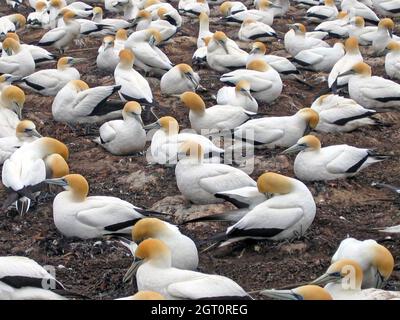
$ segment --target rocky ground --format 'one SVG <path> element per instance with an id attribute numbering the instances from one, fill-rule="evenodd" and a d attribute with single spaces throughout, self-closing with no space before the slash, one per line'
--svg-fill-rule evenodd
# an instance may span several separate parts
<path id="1" fill-rule="evenodd" d="M 373 188 L 370 183 L 377 181 L 400 185 L 398 154 L 400 147 L 399 113 L 386 113 L 377 117 L 389 127 L 369 127 L 346 134 L 317 134 L 324 145 L 347 143 L 354 146 L 373 148 L 382 153 L 393 155 L 392 159 L 368 168 L 355 178 L 342 182 L 333 182 L 318 186 L 312 183 L 308 184 L 317 204 L 317 214 L 314 222 L 305 237 L 289 242 L 259 242 L 208 251 L 200 254 L 199 271 L 224 275 L 236 281 L 246 290 L 251 291 L 264 288 L 278 288 L 311 280 L 321 274 L 329 265 L 330 258 L 343 238 L 350 236 L 360 239 L 377 239 L 390 249 L 395 257 L 397 266 L 387 285 L 387 289 L 400 290 L 400 236 L 385 239 L 385 235 L 375 229 L 400 223 L 400 213 L 393 194 Z M 106 152 L 92 141 L 96 135 L 86 135 L 82 128 L 73 129 L 53 120 L 51 114 L 52 98 L 39 96 L 26 91 L 27 95 L 24 117 L 34 121 L 43 135 L 54 137 L 66 143 L 70 150 L 70 171 L 84 175 L 90 183 L 90 193 L 94 195 L 114 195 L 141 206 L 169 213 L 176 222 L 202 214 L 220 212 L 229 209 L 229 205 L 192 206 L 187 207 L 176 186 L 173 169 L 157 165 L 150 165 L 144 156 L 117 157 Z M 26 216 L 21 217 L 14 212 L 4 213 L 0 220 L 0 255 L 21 255 L 30 257 L 43 265 L 56 265 L 57 278 L 69 289 L 95 299 L 111 299 L 135 293 L 135 289 L 131 285 L 122 283 L 122 277 L 133 259 L 117 241 L 66 239 L 55 229 L 52 218 L 52 199 L 36 205 Z M 325 89 L 326 82 L 321 81 L 328 75 L 304 72 L 303 77 L 315 87 L 311 89 L 293 80 L 284 80 L 284 90 L 281 97 L 270 106 L 260 104 L 260 111 L 272 115 L 287 115 L 295 113 L 300 108 L 309 106 L 321 90 Z M 183 27 L 171 43 L 164 46 L 163 50 L 174 63 L 191 63 L 191 56 L 195 50 L 198 27 L 198 20 L 185 18 Z M 100 74 L 95 65 L 95 58 L 102 39 L 88 38 L 84 50 L 74 46 L 66 54 L 76 57 L 85 57 L 87 61 L 77 66 L 84 80 L 91 86 L 113 83 L 113 76 Z M 279 155 L 280 150 L 266 151 L 256 152 L 255 168 L 251 175 L 255 180 L 265 169 L 290 176 L 294 175 L 292 166 L 294 158 Z M 188 112 L 176 98 L 164 97 L 159 92 L 159 80 L 151 78 L 151 83 L 154 95 L 160 106 L 159 115 L 172 115 L 177 118 L 183 128 L 189 127 Z M 227 225 L 199 223 L 181 227 L 182 232 L 193 238 L 199 245 L 200 250 L 205 248 L 204 240 L 225 229 Z M 304 9 L 291 8 L 288 15 L 289 19 L 275 19 L 274 28 L 285 34 L 289 22 L 304 22 Z M 201 83 L 213 95 L 222 84 L 218 80 L 218 74 L 206 68 L 198 71 L 202 79 Z M 236 41 L 238 28 L 221 24 L 215 10 L 211 21 L 211 30 L 223 30 Z M 19 33 L 24 42 L 31 43 L 40 39 L 43 30 L 23 30 Z M 367 59 L 375 74 L 384 76 L 384 58 Z M 281 39 L 267 45 L 274 54 L 287 56 Z M 0 7 L 0 15 L 12 13 L 3 3 Z M 208 106 L 213 103 L 209 95 L 204 95 Z M 1 186 L 0 197 L 5 200 L 5 191 Z M 249 44 L 241 43 L 242 48 L 249 48 Z M 21 12 L 27 14 L 28 10 L 22 7 Z"/>

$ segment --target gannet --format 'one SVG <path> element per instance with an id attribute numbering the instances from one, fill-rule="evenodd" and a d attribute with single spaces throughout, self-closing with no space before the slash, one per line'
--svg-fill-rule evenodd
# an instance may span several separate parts
<path id="1" fill-rule="evenodd" d="M 289 0 L 273 0 L 272 3 L 275 6 L 273 6 L 268 10 L 271 10 L 274 14 L 274 16 L 279 17 L 284 17 L 288 10 L 290 6 L 290 4 Z M 260 7 L 260 0 L 254 0 L 254 5 L 258 10 Z"/>
<path id="2" fill-rule="evenodd" d="M 223 18 L 223 20 L 229 23 L 236 24 L 240 24 L 247 19 L 251 19 L 262 22 L 266 24 L 271 26 L 273 24 L 274 16 L 274 12 L 272 8 L 276 7 L 276 5 L 267 0 L 260 0 L 259 5 L 259 9 L 254 9 L 239 11 L 235 13 L 231 13 L 231 14 Z"/>
<path id="3" fill-rule="evenodd" d="M 337 16 L 338 14 L 338 10 L 335 4 L 335 0 L 325 0 L 323 5 L 314 6 L 309 8 L 306 13 L 306 18 L 311 21 L 315 22 L 328 21 L 334 20 Z"/>
<path id="4" fill-rule="evenodd" d="M 114 76 L 116 84 L 120 86 L 119 95 L 124 102 L 133 100 L 142 103 L 151 104 L 153 101 L 153 97 L 151 89 L 146 79 L 135 70 L 133 68 L 134 61 L 136 58 L 131 49 L 124 49 L 119 52 L 119 58 L 120 60 L 114 72 Z"/>
<path id="5" fill-rule="evenodd" d="M 179 96 L 184 106 L 189 109 L 189 118 L 191 126 L 198 134 L 202 133 L 202 130 L 225 130 L 234 129 L 250 119 L 255 113 L 247 111 L 240 107 L 229 105 L 217 105 L 207 108 L 202 98 L 196 93 L 187 91 Z"/>
<path id="6" fill-rule="evenodd" d="M 225 33 L 221 31 L 218 31 L 214 33 L 212 38 L 208 44 L 207 49 L 207 62 L 210 68 L 220 72 L 228 72 L 234 69 L 240 68 L 245 66 L 248 57 L 248 53 L 241 49 L 239 47 L 235 42 L 227 37 Z"/>
<path id="7" fill-rule="evenodd" d="M 380 20 L 374 11 L 362 2 L 355 0 L 342 0 L 341 3 L 341 9 L 342 11 L 351 12 L 356 16 L 361 16 L 363 17 L 365 21 L 375 24 L 377 24 Z"/>
<path id="8" fill-rule="evenodd" d="M 343 74 L 345 76 L 350 75 L 348 86 L 349 94 L 351 98 L 361 105 L 367 108 L 372 108 L 377 110 L 387 108 L 395 108 L 399 106 L 400 94 L 400 85 L 393 81 L 376 76 L 372 76 L 371 67 L 365 63 L 360 62 L 353 65 L 353 66 L 348 72 Z"/>
<path id="9" fill-rule="evenodd" d="M 342 259 L 351 259 L 357 261 L 363 271 L 362 289 L 371 288 L 381 288 L 384 286 L 385 282 L 390 276 L 394 267 L 394 258 L 388 249 L 371 239 L 362 241 L 352 238 L 349 238 L 342 240 L 338 248 L 332 257 L 331 262 L 332 264 Z"/>
<path id="10" fill-rule="evenodd" d="M 115 35 L 114 46 L 114 48 L 118 50 L 119 51 L 125 48 L 125 43 L 128 37 L 127 36 L 127 30 L 123 29 L 118 29 Z"/>
<path id="11" fill-rule="evenodd" d="M 187 91 L 196 91 L 200 85 L 200 78 L 198 73 L 194 72 L 190 66 L 186 64 L 178 64 L 171 69 L 163 75 L 161 79 L 160 86 L 162 94 L 168 95 L 172 95 L 181 94 Z"/>
<path id="12" fill-rule="evenodd" d="M 227 245 L 234 242 L 250 238 L 255 239 L 262 239 L 279 240 L 290 239 L 303 236 L 313 222 L 316 212 L 316 206 L 312 195 L 308 188 L 301 181 L 272 172 L 266 172 L 259 177 L 257 181 L 257 186 L 260 193 L 269 194 L 274 194 L 271 198 L 257 205 L 240 220 L 228 229 L 220 238 L 221 246 Z"/>
<path id="13" fill-rule="evenodd" d="M 57 65 L 57 69 L 48 69 L 40 70 L 26 77 L 22 78 L 22 83 L 24 88 L 28 88 L 33 91 L 42 95 L 47 96 L 56 96 L 59 91 L 71 80 L 80 80 L 80 74 L 78 70 L 72 66 L 81 60 L 71 57 L 63 57 L 58 60 Z"/>
<path id="14" fill-rule="evenodd" d="M 0 138 L 0 164 L 3 164 L 5 160 L 7 160 L 18 148 L 27 143 L 29 143 L 41 137 L 37 130 L 35 125 L 32 121 L 28 120 L 23 120 L 18 123 L 16 129 L 15 136 L 9 136 Z"/>
<path id="15" fill-rule="evenodd" d="M 306 34 L 306 29 L 304 25 L 300 23 L 296 23 L 288 26 L 291 28 L 285 35 L 284 38 L 284 42 L 285 50 L 293 56 L 297 55 L 300 51 L 313 48 L 322 47 L 329 47 L 329 44 L 322 40 L 312 37 L 308 37 L 304 34 Z"/>
<path id="16" fill-rule="evenodd" d="M 127 29 L 131 27 L 132 23 L 123 19 L 109 18 L 103 19 L 103 9 L 100 7 L 94 7 L 93 10 L 93 14 L 92 21 L 106 25 L 107 25 L 111 26 L 115 33 L 118 29 Z"/>
<path id="17" fill-rule="evenodd" d="M 373 288 L 367 289 L 362 289 L 363 277 L 364 277 L 362 268 L 357 261 L 350 259 L 341 259 L 332 264 L 322 276 L 312 282 L 312 284 L 321 285 L 325 285 L 324 289 L 329 292 L 334 300 L 400 300 L 400 292 L 396 291 L 387 291 Z"/>
<path id="18" fill-rule="evenodd" d="M 99 86 L 91 88 L 82 80 L 71 80 L 58 92 L 53 101 L 52 108 L 52 113 L 54 120 L 70 124 L 82 123 L 91 123 L 119 118 L 121 117 L 121 111 L 118 106 L 109 108 L 106 104 L 106 100 L 114 93 L 120 89 L 121 85 Z"/>
<path id="19" fill-rule="evenodd" d="M 186 5 L 179 9 L 179 12 L 186 15 L 191 16 L 199 16 L 199 14 L 203 12 L 207 14 L 208 16 L 210 13 L 210 9 L 207 0 L 195 0 L 195 1 L 187 3 Z"/>
<path id="20" fill-rule="evenodd" d="M 165 42 L 174 36 L 177 31 L 177 27 L 172 24 L 163 18 L 166 13 L 166 9 L 162 7 L 157 10 L 159 19 L 152 22 L 152 17 L 150 12 L 143 10 L 139 11 L 135 19 L 136 29 L 138 31 L 145 30 L 151 28 L 156 30 L 160 33 L 161 37 L 161 42 Z"/>
<path id="21" fill-rule="evenodd" d="M 96 62 L 98 69 L 109 73 L 114 73 L 115 69 L 119 62 L 119 51 L 115 46 L 115 41 L 113 36 L 107 36 L 103 38 L 102 45 L 99 47 Z"/>
<path id="22" fill-rule="evenodd" d="M 178 188 L 184 197 L 191 202 L 197 204 L 206 204 L 224 202 L 221 198 L 215 197 L 215 194 L 221 192 L 247 186 L 256 186 L 256 182 L 241 170 L 225 164 L 217 163 L 203 163 L 204 149 L 200 144 L 194 141 L 189 140 L 179 147 L 179 152 L 185 153 L 189 153 L 188 157 L 180 159 L 175 169 L 175 175 Z"/>
<path id="23" fill-rule="evenodd" d="M 12 38 L 19 43 L 20 43 L 20 45 L 23 49 L 27 49 L 30 53 L 35 63 L 35 65 L 37 65 L 42 62 L 52 61 L 55 60 L 56 56 L 45 49 L 34 45 L 22 44 L 20 42 L 19 36 L 15 33 L 8 32 L 6 36 L 8 39 L 8 37 Z M 16 53 L 12 50 L 11 49 L 8 53 L 5 49 L 4 51 L 3 49 L 2 56 L 15 54 Z"/>
<path id="24" fill-rule="evenodd" d="M 252 49 L 249 55 L 247 62 L 248 63 L 253 60 L 258 59 L 264 60 L 265 62 L 277 71 L 282 74 L 295 74 L 299 73 L 295 65 L 285 58 L 280 56 L 274 55 L 266 54 L 267 49 L 264 43 L 260 42 L 256 42 L 252 44 Z"/>
<path id="25" fill-rule="evenodd" d="M 244 20 L 238 33 L 238 40 L 251 42 L 252 41 L 266 41 L 271 40 L 271 38 L 278 37 L 274 29 L 268 25 L 262 22 L 250 19 Z"/>
<path id="26" fill-rule="evenodd" d="M 60 282 L 44 268 L 35 261 L 29 258 L 20 256 L 4 256 L 0 258 L 0 300 L 63 300 L 67 298 L 61 295 L 66 295 L 68 293 Z"/>
<path id="27" fill-rule="evenodd" d="M 345 42 L 345 50 L 346 54 L 342 58 L 336 62 L 328 76 L 328 84 L 329 88 L 334 87 L 342 87 L 346 85 L 349 80 L 349 76 L 343 76 L 343 74 L 352 68 L 355 63 L 359 62 L 364 60 L 360 52 L 357 39 L 354 37 L 349 37 Z"/>
<path id="28" fill-rule="evenodd" d="M 326 72 L 330 72 L 335 64 L 345 55 L 344 45 L 340 42 L 336 42 L 332 48 L 320 47 L 303 50 L 294 56 L 294 61 L 304 68 L 307 69 L 319 72 L 323 71 Z"/>
<path id="29" fill-rule="evenodd" d="M 375 33 L 371 34 L 372 40 L 372 53 L 375 55 L 382 55 L 384 52 L 388 43 L 392 40 L 393 32 L 395 26 L 393 21 L 388 18 L 384 18 L 386 19 L 383 19 L 379 22 L 378 27 Z"/>
<path id="30" fill-rule="evenodd" d="M 341 145 L 334 145 L 322 148 L 320 141 L 317 137 L 309 135 L 299 139 L 297 143 L 283 152 L 286 154 L 300 151 L 294 162 L 294 170 L 296 177 L 303 181 L 313 181 L 342 179 L 353 176 L 363 169 L 374 163 L 382 161 L 389 157 L 375 154 L 372 150 L 354 147 L 345 144 Z"/>
<path id="31" fill-rule="evenodd" d="M 204 42 L 204 46 L 198 48 L 194 53 L 192 57 L 192 61 L 193 65 L 201 65 L 199 66 L 206 65 L 207 63 L 207 51 L 208 45 L 212 38 L 211 36 L 210 36 L 203 38 Z"/>
<path id="32" fill-rule="evenodd" d="M 265 290 L 260 291 L 260 294 L 264 295 L 270 298 L 281 300 L 333 300 L 332 297 L 328 291 L 316 285 L 307 285 L 303 286 L 288 290 L 277 290 L 273 289 Z"/>
<path id="33" fill-rule="evenodd" d="M 246 5 L 242 2 L 240 1 L 225 1 L 220 5 L 219 9 L 222 15 L 226 17 L 227 16 L 233 15 L 237 13 L 242 11 L 246 11 L 247 9 Z"/>
<path id="34" fill-rule="evenodd" d="M 374 10 L 375 10 L 377 14 L 387 17 L 390 16 L 394 17 L 398 17 L 398 15 L 400 11 L 400 2 L 397 0 L 372 0 Z"/>
<path id="35" fill-rule="evenodd" d="M 390 51 L 386 54 L 385 61 L 385 71 L 386 73 L 390 78 L 399 80 L 400 78 L 400 43 L 395 41 L 390 41 L 387 46 L 387 49 Z"/>
<path id="36" fill-rule="evenodd" d="M 234 130 L 235 137 L 239 138 L 246 137 L 246 131 L 251 130 L 254 134 L 254 143 L 256 147 L 265 147 L 270 148 L 290 146 L 297 142 L 297 140 L 317 126 L 319 118 L 317 112 L 309 108 L 305 108 L 300 110 L 295 114 L 291 116 L 275 117 L 265 117 L 263 118 L 250 120 Z"/>
<path id="37" fill-rule="evenodd" d="M 142 107 L 136 102 L 132 101 L 126 103 L 122 112 L 123 120 L 113 120 L 105 123 L 100 127 L 99 132 L 100 136 L 95 141 L 112 154 L 117 155 L 126 155 L 143 151 L 146 143 L 146 133 L 143 127 L 143 122 L 141 117 Z"/>
<path id="38" fill-rule="evenodd" d="M 24 92 L 19 88 L 13 85 L 9 85 L 2 89 L 0 97 L 0 138 L 15 135 L 16 128 L 18 124 L 22 118 L 22 111 L 26 98 Z"/>
<path id="39" fill-rule="evenodd" d="M 57 0 L 50 0 L 48 3 L 48 8 L 50 19 L 50 27 L 53 28 L 57 27 L 58 21 L 60 17 L 60 12 L 64 10 L 71 11 L 75 13 L 76 17 L 86 18 L 90 16 L 92 13 L 93 8 L 90 6 L 80 1 L 74 2 L 68 5 L 63 1 Z"/>
<path id="40" fill-rule="evenodd" d="M 43 137 L 22 146 L 13 153 L 10 158 L 4 162 L 2 170 L 2 180 L 3 184 L 7 189 L 8 197 L 5 201 L 6 207 L 10 204 L 16 201 L 16 205 L 17 211 L 21 214 L 26 213 L 29 209 L 31 200 L 34 198 L 28 187 L 34 186 L 42 182 L 46 179 L 46 167 L 44 158 L 51 154 L 56 153 L 60 154 L 67 161 L 69 153 L 65 144 L 55 139 L 47 137 Z"/>
<path id="41" fill-rule="evenodd" d="M 13 75 L 9 74 L 4 74 L 0 75 L 0 97 L 3 90 L 4 89 L 12 84 L 16 79 Z"/>
<path id="42" fill-rule="evenodd" d="M 372 37 L 370 38 L 371 37 L 367 34 L 373 34 L 377 30 L 377 26 L 371 26 L 365 27 L 365 22 L 363 18 L 364 17 L 357 16 L 352 18 L 351 18 L 349 22 L 348 33 L 349 37 L 356 37 L 360 45 L 367 45 L 371 43 L 372 41 Z"/>
<path id="43" fill-rule="evenodd" d="M 217 105 L 226 105 L 237 106 L 241 107 L 246 110 L 252 112 L 258 112 L 258 104 L 256 100 L 252 97 L 250 89 L 251 88 L 250 81 L 242 80 L 237 83 L 235 87 L 225 86 L 219 89 L 217 93 Z"/>
<path id="44" fill-rule="evenodd" d="M 347 11 L 340 11 L 335 20 L 321 22 L 320 24 L 316 26 L 314 30 L 316 31 L 320 31 L 327 32 L 330 36 L 339 38 L 343 38 L 348 37 L 348 33 L 350 16 Z"/>
<path id="45" fill-rule="evenodd" d="M 315 130 L 321 132 L 350 132 L 360 127 L 368 125 L 377 125 L 379 122 L 371 116 L 376 115 L 376 111 L 371 109 L 367 109 L 358 104 L 353 100 L 337 95 L 329 94 L 318 97 L 312 104 L 311 108 L 318 112 L 319 116 L 319 121 Z"/>
<path id="46" fill-rule="evenodd" d="M 35 12 L 32 12 L 28 15 L 27 20 L 27 26 L 31 27 L 32 28 L 41 28 L 45 29 L 49 27 L 50 22 L 50 18 L 49 14 L 47 10 L 47 3 L 44 1 L 37 1 L 35 7 Z"/>
<path id="47" fill-rule="evenodd" d="M 213 35 L 209 28 L 209 18 L 207 14 L 203 12 L 201 12 L 199 16 L 199 31 L 197 41 L 197 48 L 200 48 L 206 46 L 204 39 L 206 37 L 212 37 Z"/>
<path id="48" fill-rule="evenodd" d="M 6 0 L 6 4 L 11 6 L 13 9 L 17 9 L 22 3 L 22 0 Z"/>
<path id="49" fill-rule="evenodd" d="M 125 48 L 130 48 L 135 55 L 135 65 L 146 72 L 152 72 L 158 75 L 162 75 L 173 67 L 172 63 L 169 59 L 156 45 L 162 42 L 162 37 L 159 31 L 151 28 L 135 32 L 131 34 L 125 43 Z"/>
<path id="50" fill-rule="evenodd" d="M 0 37 L 1 39 L 5 37 L 8 32 L 15 32 L 19 29 L 24 27 L 26 23 L 26 19 L 22 14 L 16 13 L 17 14 L 13 14 L 5 16 L 0 17 Z"/>
<path id="51" fill-rule="evenodd" d="M 2 56 L 0 59 L 0 73 L 4 73 L 11 74 L 16 77 L 23 77 L 28 75 L 34 72 L 35 68 L 35 62 L 31 54 L 27 48 L 20 45 L 17 41 L 12 38 L 6 38 L 2 44 L 2 50 L 7 52 L 8 56 Z"/>
<path id="52" fill-rule="evenodd" d="M 137 207 L 128 202 L 115 197 L 107 196 L 88 196 L 89 189 L 89 185 L 87 181 L 82 175 L 76 174 L 70 174 L 61 178 L 45 180 L 46 183 L 58 185 L 63 187 L 65 191 L 61 192 L 54 198 L 53 205 L 53 217 L 56 228 L 66 237 L 77 237 L 83 239 L 98 238 L 108 234 L 130 234 L 133 225 L 139 220 L 148 214 L 153 213 Z"/>
<path id="53" fill-rule="evenodd" d="M 158 239 L 164 242 L 171 251 L 172 267 L 185 270 L 196 270 L 198 266 L 199 261 L 197 247 L 192 239 L 184 235 L 179 231 L 178 227 L 174 225 L 156 218 L 143 218 L 134 225 L 132 229 L 132 240 L 136 243 L 141 244 L 139 243 L 149 238 Z"/>
<path id="54" fill-rule="evenodd" d="M 61 55 L 66 50 L 74 39 L 77 39 L 80 33 L 81 26 L 79 22 L 75 21 L 76 14 L 72 11 L 68 10 L 64 13 L 63 18 L 65 25 L 61 27 L 54 28 L 43 35 L 39 42 L 39 45 L 44 46 L 53 46 L 60 51 Z"/>
<path id="55" fill-rule="evenodd" d="M 155 239 L 145 239 L 138 247 L 135 253 L 136 258 L 143 259 L 136 264 L 136 281 L 139 291 L 148 290 L 158 292 L 163 295 L 166 299 L 178 300 L 223 299 L 252 299 L 235 281 L 223 276 L 206 274 L 198 272 L 173 268 L 171 262 L 171 251 L 161 240 Z M 157 279 L 153 280 L 156 273 Z"/>
<path id="56" fill-rule="evenodd" d="M 154 162 L 161 164 L 168 164 L 172 165 L 176 164 L 180 146 L 185 142 L 190 140 L 199 143 L 207 154 L 212 153 L 210 154 L 221 155 L 225 151 L 218 147 L 205 137 L 191 132 L 185 132 L 179 133 L 179 125 L 175 118 L 168 116 L 158 119 L 155 123 L 146 126 L 146 129 L 158 129 L 153 135 L 150 148 L 151 154 Z"/>
<path id="57" fill-rule="evenodd" d="M 250 83 L 252 96 L 259 102 L 263 102 L 270 103 L 279 97 L 283 89 L 282 81 L 277 71 L 262 60 L 256 59 L 247 63 L 246 69 L 237 70 L 221 75 L 220 81 L 235 85 L 242 80 L 246 80 Z"/>

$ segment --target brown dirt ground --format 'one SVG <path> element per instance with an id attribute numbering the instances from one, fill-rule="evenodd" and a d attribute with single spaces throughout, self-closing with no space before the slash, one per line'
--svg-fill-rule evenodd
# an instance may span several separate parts
<path id="1" fill-rule="evenodd" d="M 321 274 L 329 265 L 330 258 L 342 239 L 348 236 L 364 239 L 384 239 L 384 235 L 373 228 L 400 224 L 400 213 L 393 195 L 370 186 L 372 181 L 383 181 L 400 186 L 400 169 L 397 156 L 400 149 L 399 114 L 388 113 L 379 116 L 380 120 L 392 126 L 388 127 L 365 128 L 348 134 L 318 134 L 324 145 L 345 143 L 356 146 L 374 148 L 384 153 L 397 155 L 392 159 L 370 167 L 354 178 L 341 183 L 327 183 L 318 193 L 314 184 L 308 184 L 315 197 L 317 205 L 317 215 L 305 238 L 283 243 L 262 242 L 201 253 L 199 271 L 224 275 L 238 282 L 244 289 L 249 291 L 265 288 L 276 288 L 310 280 Z M 30 257 L 43 265 L 61 266 L 57 269 L 57 278 L 70 290 L 84 294 L 95 299 L 111 299 L 135 293 L 131 285 L 122 283 L 122 278 L 132 260 L 126 250 L 114 241 L 109 242 L 83 241 L 62 238 L 53 225 L 51 200 L 36 205 L 26 216 L 21 217 L 12 212 L 2 216 L 0 222 L 0 255 L 21 255 Z M 24 116 L 34 121 L 43 135 L 52 136 L 66 143 L 70 149 L 70 171 L 83 174 L 91 184 L 91 194 L 118 196 L 139 206 L 148 207 L 165 198 L 179 195 L 172 170 L 158 165 L 149 165 L 143 156 L 119 157 L 111 155 L 92 142 L 93 136 L 88 136 L 80 129 L 74 131 L 63 124 L 57 123 L 51 117 L 52 98 L 39 96 L 26 91 L 27 99 Z M 327 75 L 304 72 L 304 77 L 315 86 L 314 91 L 295 81 L 284 80 L 283 96 L 270 106 L 260 105 L 260 111 L 273 115 L 288 115 L 305 106 L 309 106 L 318 92 L 327 85 L 319 77 Z M 197 20 L 185 18 L 182 30 L 164 50 L 174 63 L 191 63 L 191 57 L 196 48 Z M 101 39 L 88 38 L 86 42 L 87 49 L 71 48 L 67 55 L 88 58 L 87 62 L 77 66 L 86 82 L 91 86 L 113 83 L 113 77 L 98 73 L 94 62 Z M 257 151 L 257 165 L 251 177 L 256 178 L 263 170 L 272 170 L 291 176 L 293 159 L 278 155 L 277 151 Z M 155 97 L 162 107 L 158 114 L 175 116 L 183 127 L 189 127 L 187 112 L 177 99 L 162 97 L 156 79 L 152 83 Z M 198 241 L 206 239 L 217 232 L 223 231 L 225 226 L 215 224 L 195 224 L 181 228 L 182 232 Z M 202 84 L 213 94 L 221 85 L 217 73 L 208 69 L 201 69 Z M 225 30 L 230 38 L 237 39 L 238 28 L 218 24 L 218 18 L 212 17 L 211 30 Z M 400 238 L 393 235 L 393 239 L 384 241 L 399 264 L 400 250 Z M 27 43 L 38 40 L 44 32 L 40 30 L 23 30 L 20 34 L 23 41 Z M 398 264 L 386 288 L 400 291 L 400 273 Z M 292 7 L 289 12 L 290 21 L 303 22 L 304 10 Z M 366 59 L 372 63 L 374 74 L 383 75 L 383 59 Z M 281 40 L 268 45 L 273 53 L 286 54 Z M 276 19 L 274 26 L 279 32 L 286 32 L 287 19 Z M 3 3 L 0 7 L 0 15 L 12 13 Z M 1 187 L 0 194 L 4 200 L 5 192 Z M 22 8 L 21 13 L 28 14 L 26 8 Z M 168 212 L 175 212 L 172 204 Z"/>

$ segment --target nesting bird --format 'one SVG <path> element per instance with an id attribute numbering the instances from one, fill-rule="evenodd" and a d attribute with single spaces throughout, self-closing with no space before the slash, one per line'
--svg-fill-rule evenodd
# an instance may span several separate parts
<path id="1" fill-rule="evenodd" d="M 114 233 L 121 234 L 130 234 L 132 227 L 136 222 L 150 213 L 150 212 L 135 206 L 128 202 L 115 197 L 105 196 L 88 196 L 89 190 L 89 185 L 86 179 L 82 176 L 78 174 L 70 174 L 61 178 L 44 180 L 46 183 L 57 185 L 62 187 L 66 190 L 61 192 L 54 198 L 53 205 L 53 217 L 56 228 L 66 237 L 76 237 L 83 239 L 97 238 Z"/>
<path id="2" fill-rule="evenodd" d="M 219 89 L 217 93 L 217 105 L 228 105 L 241 107 L 246 110 L 252 112 L 258 112 L 258 104 L 254 97 L 251 94 L 251 85 L 249 81 L 245 80 L 242 80 L 237 83 L 235 87 L 225 86 Z"/>
<path id="3" fill-rule="evenodd" d="M 206 204 L 223 202 L 222 198 L 217 198 L 215 194 L 221 192 L 248 186 L 252 187 L 256 186 L 256 182 L 240 169 L 232 167 L 228 165 L 219 163 L 203 163 L 204 149 L 199 143 L 189 140 L 180 146 L 179 151 L 184 154 L 189 153 L 188 157 L 180 159 L 175 169 L 175 175 L 178 188 L 185 198 L 196 204 Z"/>
<path id="4" fill-rule="evenodd" d="M 246 68 L 233 71 L 222 75 L 220 81 L 234 85 L 236 85 L 239 81 L 244 80 L 248 81 L 250 84 L 252 94 L 256 101 L 270 103 L 279 97 L 282 91 L 283 87 L 282 81 L 278 72 L 267 64 L 264 60 L 255 59 L 248 62 Z"/>
<path id="5" fill-rule="evenodd" d="M 238 33 L 239 40 L 251 42 L 252 41 L 267 41 L 277 37 L 277 35 L 274 29 L 268 25 L 259 21 L 248 19 L 244 20 Z"/>
<path id="6" fill-rule="evenodd" d="M 19 88 L 13 85 L 9 85 L 2 89 L 0 97 L 0 137 L 4 137 L 11 136 L 15 135 L 16 128 L 22 118 L 22 109 L 23 109 L 26 97 L 24 92 Z"/>
<path id="7" fill-rule="evenodd" d="M 30 51 L 26 47 L 22 47 L 19 42 L 12 38 L 8 37 L 3 41 L 2 46 L 3 51 L 7 52 L 8 56 L 2 56 L 0 59 L 0 73 L 12 74 L 13 76 L 22 78 L 34 72 L 35 68 L 35 62 Z"/>
<path id="8" fill-rule="evenodd" d="M 83 80 L 71 80 L 58 92 L 53 101 L 52 108 L 52 112 L 53 118 L 57 121 L 71 124 L 84 123 L 91 123 L 118 118 L 121 117 L 121 111 L 119 106 L 108 106 L 105 102 L 111 95 L 119 90 L 122 87 L 118 85 L 105 86 L 101 86 L 90 88 Z"/>
<path id="9" fill-rule="evenodd" d="M 233 129 L 239 126 L 253 117 L 255 113 L 246 110 L 242 108 L 238 108 L 237 106 L 225 105 L 217 105 L 207 108 L 202 98 L 197 94 L 189 91 L 182 94 L 180 98 L 183 103 L 189 110 L 189 119 L 192 127 L 197 133 L 201 133 L 204 130 L 222 130 Z"/>
<path id="10" fill-rule="evenodd" d="M 266 148 L 285 147 L 293 145 L 298 139 L 302 137 L 317 126 L 319 119 L 318 113 L 308 107 L 300 110 L 295 114 L 291 116 L 277 117 L 265 117 L 263 118 L 250 120 L 234 130 L 235 139 L 246 137 L 248 131 L 253 132 L 253 141 L 256 148 Z"/>
<path id="11" fill-rule="evenodd" d="M 294 164 L 294 170 L 296 177 L 303 181 L 333 180 L 347 178 L 355 175 L 363 169 L 374 163 L 382 161 L 388 158 L 387 156 L 379 155 L 371 150 L 354 147 L 345 144 L 341 145 L 335 145 L 321 148 L 321 144 L 318 138 L 314 136 L 309 135 L 302 138 L 293 146 L 284 151 L 284 153 L 300 152 L 296 157 Z"/>
<path id="12" fill-rule="evenodd" d="M 141 117 L 142 107 L 136 102 L 132 101 L 126 103 L 122 112 L 123 120 L 113 120 L 102 124 L 99 130 L 99 136 L 95 141 L 109 152 L 115 155 L 126 155 L 143 151 L 146 143 L 146 133 L 143 127 L 143 122 Z"/>
<path id="13" fill-rule="evenodd" d="M 200 78 L 198 74 L 191 69 L 193 68 L 186 64 L 178 64 L 171 69 L 162 76 L 160 84 L 161 92 L 166 95 L 174 95 L 181 94 L 187 91 L 191 91 L 195 92 L 200 85 Z"/>
<path id="14" fill-rule="evenodd" d="M 119 51 L 115 46 L 115 41 L 113 36 L 107 36 L 103 38 L 102 45 L 99 47 L 96 62 L 98 69 L 109 73 L 114 73 L 115 69 L 119 62 Z"/>
<path id="15" fill-rule="evenodd" d="M 72 66 L 81 60 L 71 57 L 63 57 L 58 60 L 57 65 L 57 69 L 46 69 L 40 70 L 26 77 L 22 78 L 22 84 L 24 88 L 28 88 L 36 93 L 46 96 L 56 96 L 59 91 L 71 80 L 80 80 L 80 74 L 78 70 Z"/>

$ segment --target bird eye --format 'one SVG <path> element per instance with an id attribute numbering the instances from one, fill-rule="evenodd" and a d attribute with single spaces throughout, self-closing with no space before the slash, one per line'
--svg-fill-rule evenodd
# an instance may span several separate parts
<path id="1" fill-rule="evenodd" d="M 26 132 L 30 132 L 34 130 L 32 129 L 26 128 L 25 131 Z"/>

